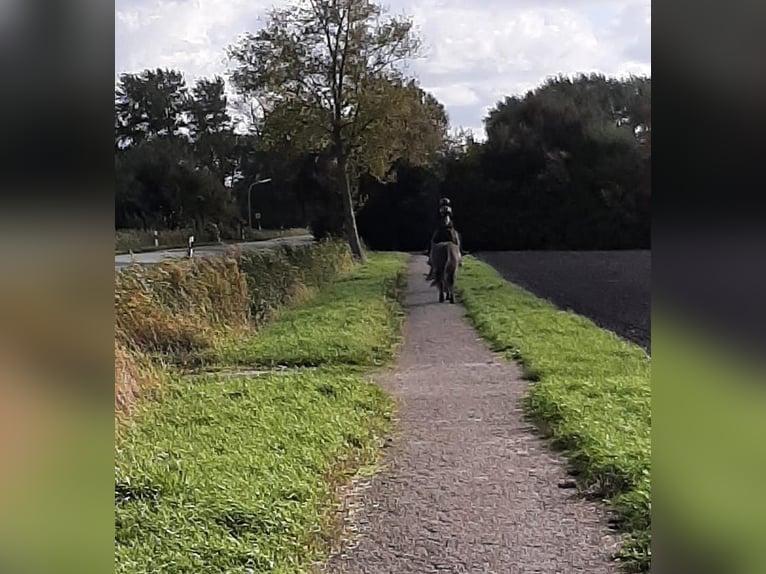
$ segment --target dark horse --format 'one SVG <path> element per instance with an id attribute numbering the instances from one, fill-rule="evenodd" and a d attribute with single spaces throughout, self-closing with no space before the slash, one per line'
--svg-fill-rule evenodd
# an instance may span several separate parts
<path id="1" fill-rule="evenodd" d="M 454 288 L 457 271 L 461 261 L 460 249 L 458 245 L 451 241 L 445 241 L 434 244 L 431 251 L 431 255 L 435 277 L 431 284 L 437 286 L 439 290 L 439 303 L 444 302 L 445 298 L 451 303 L 455 303 L 454 294 Z"/>
<path id="2" fill-rule="evenodd" d="M 428 263 L 430 268 L 427 278 L 428 281 L 432 281 L 435 279 L 434 274 L 434 261 L 433 256 L 434 246 L 440 243 L 446 242 L 450 242 L 456 245 L 459 253 L 461 250 L 460 237 L 454 226 L 451 217 L 451 210 L 442 214 L 437 230 L 433 234 L 431 238 Z"/>

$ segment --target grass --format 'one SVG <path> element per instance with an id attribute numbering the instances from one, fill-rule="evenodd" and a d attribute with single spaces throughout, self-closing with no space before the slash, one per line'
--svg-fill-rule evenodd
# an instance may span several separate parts
<path id="1" fill-rule="evenodd" d="M 310 563 L 321 558 L 328 542 L 322 535 L 331 530 L 334 485 L 347 479 L 359 466 L 373 463 L 391 416 L 391 403 L 379 388 L 343 371 L 295 371 L 256 378 L 207 378 L 190 383 L 182 380 L 166 389 L 159 408 L 151 410 L 125 438 L 119 449 L 116 483 L 116 572 L 280 572 L 304 572 Z"/>
<path id="2" fill-rule="evenodd" d="M 398 299 L 406 275 L 405 264 L 407 256 L 403 254 L 371 255 L 367 265 L 347 275 L 322 292 L 308 304 L 284 311 L 279 320 L 252 337 L 226 339 L 212 356 L 215 363 L 271 367 L 279 365 L 288 366 L 314 366 L 343 364 L 374 366 L 388 361 L 393 357 L 402 316 Z"/>
<path id="3" fill-rule="evenodd" d="M 347 244 L 329 241 L 294 247 L 285 246 L 272 250 L 263 250 L 163 263 L 151 266 L 137 266 L 115 274 L 115 305 L 117 333 L 121 341 L 153 357 L 177 364 L 196 359 L 197 353 L 211 349 L 222 339 L 237 332 L 245 336 L 265 326 L 285 308 L 311 298 L 318 289 L 329 284 L 354 265 Z"/>
<path id="4" fill-rule="evenodd" d="M 315 299 L 282 313 L 244 346 L 227 345 L 221 365 L 237 366 L 261 356 L 274 363 L 324 365 L 316 369 L 294 368 L 253 376 L 175 376 L 169 383 L 153 390 L 154 400 L 146 401 L 119 438 L 116 451 L 116 573 L 251 573 L 272 572 L 281 574 L 307 572 L 313 562 L 323 559 L 337 532 L 337 487 L 348 482 L 352 475 L 373 469 L 392 420 L 394 403 L 358 369 L 360 364 L 372 366 L 393 357 L 401 319 L 401 309 L 395 297 L 407 256 L 371 254 L 368 265 L 358 267 L 341 280 L 321 289 Z M 345 317 L 337 297 L 354 307 Z M 312 330 L 307 334 L 300 332 L 301 326 Z"/>
<path id="5" fill-rule="evenodd" d="M 471 320 L 479 332 L 496 350 L 521 363 L 531 384 L 525 406 L 528 414 L 557 447 L 565 450 L 582 487 L 592 495 L 608 498 L 619 519 L 619 527 L 629 535 L 619 554 L 627 571 L 648 573 L 651 560 L 650 542 L 651 484 L 650 478 L 651 420 L 650 360 L 641 348 L 623 340 L 580 316 L 559 310 L 551 304 L 504 280 L 488 265 L 467 256 L 458 279 L 458 288 Z"/>

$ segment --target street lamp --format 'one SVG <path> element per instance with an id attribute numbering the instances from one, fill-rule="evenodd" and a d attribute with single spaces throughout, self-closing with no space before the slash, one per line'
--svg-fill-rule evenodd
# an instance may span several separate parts
<path id="1" fill-rule="evenodd" d="M 248 214 L 249 228 L 252 229 L 252 216 L 251 199 L 251 195 L 252 189 L 255 185 L 263 183 L 267 183 L 271 181 L 271 178 L 261 179 L 263 180 L 258 180 L 258 176 L 256 174 L 256 180 L 249 186 L 248 193 Z"/>

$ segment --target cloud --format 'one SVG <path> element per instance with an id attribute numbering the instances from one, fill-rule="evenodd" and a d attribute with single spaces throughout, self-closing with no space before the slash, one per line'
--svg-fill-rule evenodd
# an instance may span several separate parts
<path id="1" fill-rule="evenodd" d="M 387 3 L 394 13 L 411 15 L 423 38 L 426 48 L 423 55 L 410 65 L 423 85 L 444 103 L 454 127 L 462 125 L 480 131 L 487 109 L 508 95 L 522 94 L 538 85 L 547 77 L 561 73 L 600 72 L 610 75 L 651 74 L 651 10 L 649 0 L 518 0 L 511 3 L 501 0 L 490 0 L 480 3 L 463 0 L 392 0 Z M 270 0 L 117 0 L 115 15 L 116 39 L 116 72 L 137 72 L 148 67 L 171 67 L 182 70 L 189 80 L 226 72 L 225 49 L 244 32 L 257 30 Z"/>
<path id="2" fill-rule="evenodd" d="M 476 92 L 471 87 L 464 84 L 451 84 L 449 85 L 436 85 L 432 87 L 424 85 L 423 87 L 426 91 L 430 92 L 443 104 L 447 107 L 458 106 L 460 107 L 469 106 L 478 102 L 479 98 Z"/>

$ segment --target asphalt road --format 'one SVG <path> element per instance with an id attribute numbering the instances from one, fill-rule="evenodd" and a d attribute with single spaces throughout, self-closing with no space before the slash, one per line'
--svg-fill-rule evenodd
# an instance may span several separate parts
<path id="1" fill-rule="evenodd" d="M 246 242 L 234 244 L 201 246 L 194 249 L 194 257 L 204 257 L 224 254 L 227 249 L 235 246 L 243 250 L 273 249 L 281 245 L 299 245 L 312 243 L 314 238 L 310 235 L 302 235 L 300 236 L 286 237 L 263 241 Z M 170 260 L 185 258 L 188 252 L 185 248 L 142 253 L 119 255 L 115 256 L 115 269 L 119 270 L 134 263 L 145 265 L 155 264 Z"/>
<path id="2" fill-rule="evenodd" d="M 590 319 L 600 326 L 638 344 L 649 352 L 651 347 L 651 251 L 647 250 L 633 251 L 524 251 L 482 252 L 475 255 L 492 266 L 506 279 L 521 286 L 538 296 L 549 300 L 560 308 L 569 309 Z"/>

